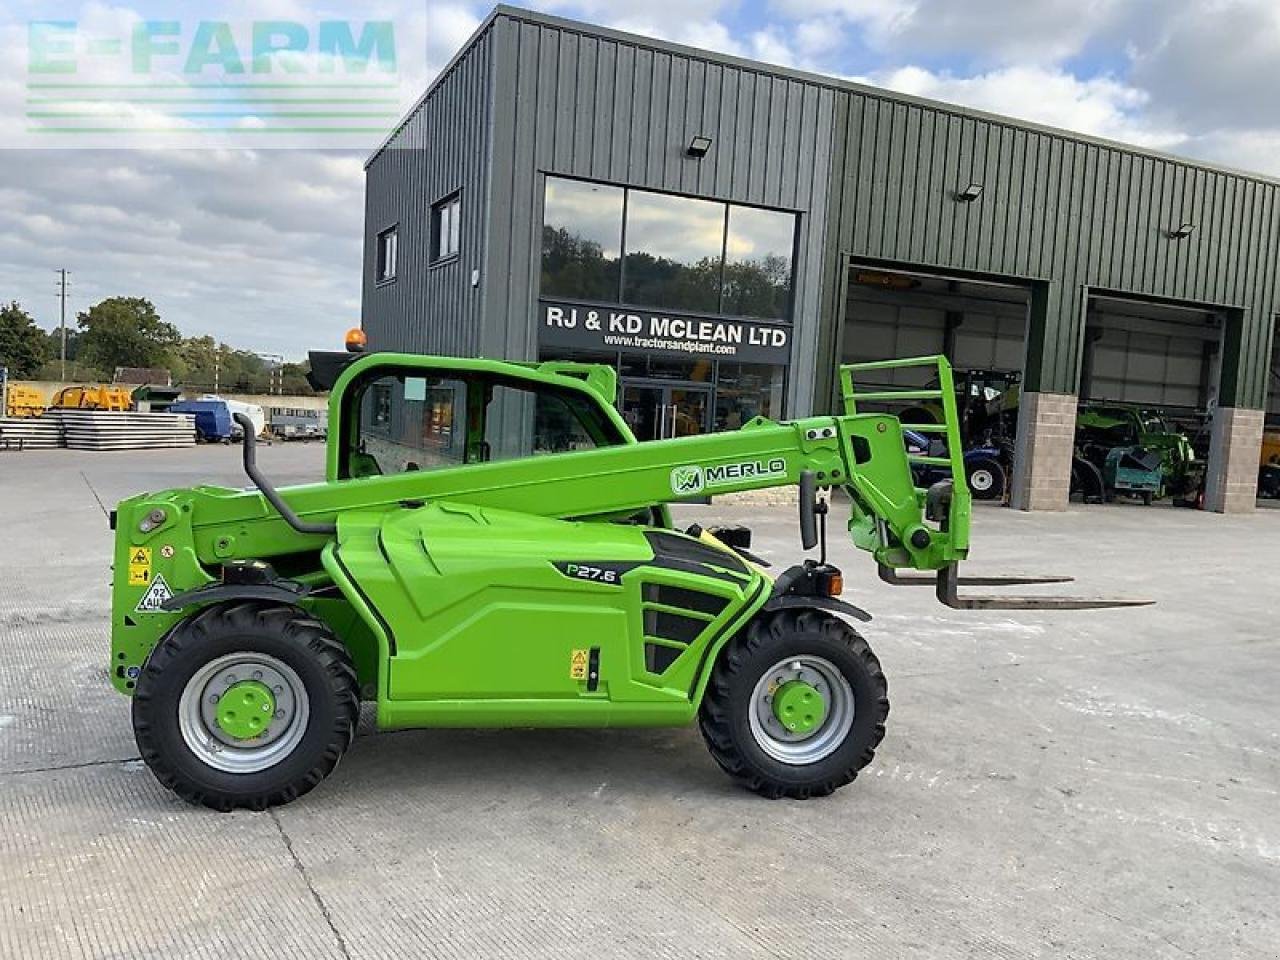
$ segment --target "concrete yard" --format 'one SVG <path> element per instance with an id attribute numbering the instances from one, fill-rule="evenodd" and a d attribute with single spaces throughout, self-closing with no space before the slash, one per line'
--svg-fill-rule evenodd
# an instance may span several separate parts
<path id="1" fill-rule="evenodd" d="M 948 611 L 926 590 L 882 586 L 869 560 L 841 540 L 840 506 L 832 528 L 833 559 L 846 569 L 846 596 L 876 614 L 863 629 L 889 676 L 892 711 L 878 757 L 856 782 L 827 800 L 769 802 L 735 788 L 713 763 L 696 731 L 374 732 L 368 723 L 335 775 L 298 803 L 270 812 L 221 815 L 187 805 L 162 789 L 136 758 L 127 703 L 107 683 L 110 538 L 103 509 L 130 492 L 209 481 L 244 485 L 234 447 L 121 454 L 0 453 L 0 655 L 0 958 L 351 958 L 852 957 L 1276 958 L 1280 942 L 1280 510 L 1235 517 L 1135 506 L 1079 508 L 1058 515 L 976 510 L 972 572 L 1076 573 L 1061 592 L 1146 594 L 1159 605 L 1119 611 L 1010 614 Z M 781 566 L 800 553 L 792 509 L 711 506 L 681 510 L 681 520 L 740 519 L 757 528 L 756 550 Z M 320 446 L 278 446 L 261 451 L 263 469 L 283 482 L 319 476 Z"/>

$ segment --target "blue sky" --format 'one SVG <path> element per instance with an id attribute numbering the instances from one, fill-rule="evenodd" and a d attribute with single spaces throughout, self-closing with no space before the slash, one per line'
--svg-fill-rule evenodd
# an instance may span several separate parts
<path id="1" fill-rule="evenodd" d="M 1280 2 L 1273 0 L 711 0 L 542 0 L 531 5 L 554 13 L 698 46 L 819 72 L 1280 177 L 1280 101 L 1274 94 L 1280 55 Z M 0 150 L 0 300 L 21 300 L 45 327 L 57 321 L 52 271 L 64 266 L 73 272 L 73 312 L 112 294 L 147 296 L 186 334 L 210 333 L 233 344 L 293 356 L 337 340 L 359 317 L 364 158 L 379 138 L 356 137 L 339 150 L 272 150 L 233 145 L 222 149 L 76 150 Z M 266 19 L 391 18 L 405 46 L 398 110 L 408 106 L 491 8 L 487 2 L 402 0 L 232 0 L 177 5 L 146 0 L 8 0 L 0 11 L 0 42 L 7 51 L 25 51 L 31 18 L 67 18 L 117 34 L 142 17 L 217 18 L 240 22 Z M 11 56 L 0 63 L 0 146 L 23 142 L 28 94 L 25 57 Z"/>

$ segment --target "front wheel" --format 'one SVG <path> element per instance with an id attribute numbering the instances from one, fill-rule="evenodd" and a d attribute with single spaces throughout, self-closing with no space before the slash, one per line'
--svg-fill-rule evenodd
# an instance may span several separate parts
<path id="1" fill-rule="evenodd" d="M 294 607 L 254 603 L 208 607 L 182 623 L 152 651 L 138 679 L 132 710 L 135 735 L 142 758 L 161 782 L 188 801 L 224 811 L 239 808 L 259 809 L 288 802 L 307 792 L 332 771 L 354 737 L 359 708 L 356 674 L 346 649 L 326 625 Z"/>
<path id="2" fill-rule="evenodd" d="M 1002 466 L 994 459 L 982 458 L 970 462 L 967 469 L 969 486 L 974 498 L 980 500 L 998 500 L 1003 498 L 1007 482 L 1006 474 Z"/>
<path id="3" fill-rule="evenodd" d="M 725 647 L 716 663 L 699 714 L 700 729 L 714 758 L 729 775 L 746 787 L 765 796 L 802 799 L 829 794 L 849 782 L 873 759 L 875 749 L 883 737 L 888 710 L 887 685 L 878 661 L 863 638 L 842 620 L 821 611 L 806 610 L 760 615 Z"/>

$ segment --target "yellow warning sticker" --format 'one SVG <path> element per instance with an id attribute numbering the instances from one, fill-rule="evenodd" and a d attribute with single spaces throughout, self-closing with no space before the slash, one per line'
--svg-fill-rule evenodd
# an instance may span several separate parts
<path id="1" fill-rule="evenodd" d="M 145 586 L 151 583 L 152 552 L 150 547 L 135 547 L 130 549 L 128 568 L 128 585 L 133 586 Z"/>
<path id="2" fill-rule="evenodd" d="M 571 654 L 570 678 L 579 681 L 587 679 L 588 661 L 588 651 L 585 649 L 574 649 Z"/>

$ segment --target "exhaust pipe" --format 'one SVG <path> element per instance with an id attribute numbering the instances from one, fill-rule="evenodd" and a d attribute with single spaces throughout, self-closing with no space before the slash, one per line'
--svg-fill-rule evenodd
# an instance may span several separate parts
<path id="1" fill-rule="evenodd" d="M 256 444 L 255 427 L 249 417 L 241 413 L 233 413 L 233 419 L 243 430 L 243 459 L 244 471 L 254 485 L 288 525 L 300 533 L 312 535 L 337 536 L 337 522 L 323 522 L 315 523 L 302 520 L 280 496 L 278 492 L 259 470 L 256 464 Z"/>

